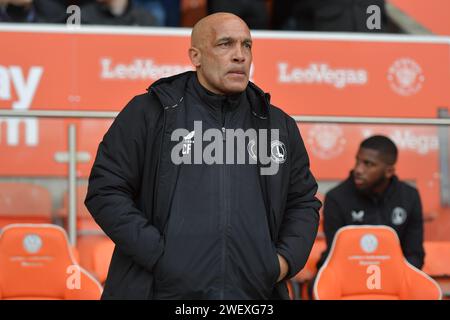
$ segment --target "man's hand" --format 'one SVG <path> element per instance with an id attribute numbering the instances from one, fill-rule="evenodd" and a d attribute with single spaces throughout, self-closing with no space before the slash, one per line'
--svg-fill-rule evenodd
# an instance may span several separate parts
<path id="1" fill-rule="evenodd" d="M 280 268 L 280 274 L 277 281 L 278 282 L 285 278 L 288 272 L 289 266 L 288 268 L 288 264 L 285 258 L 279 254 L 277 254 L 279 262 Z"/>

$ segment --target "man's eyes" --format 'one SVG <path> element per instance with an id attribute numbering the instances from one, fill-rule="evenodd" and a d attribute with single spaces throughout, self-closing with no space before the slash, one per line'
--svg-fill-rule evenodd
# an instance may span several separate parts
<path id="1" fill-rule="evenodd" d="M 356 164 L 358 165 L 362 163 L 363 165 L 367 167 L 371 167 L 375 166 L 375 163 L 368 161 L 360 160 L 356 160 Z"/>
<path id="2" fill-rule="evenodd" d="M 219 43 L 218 46 L 223 47 L 229 47 L 234 43 L 232 42 L 221 42 L 223 43 Z M 242 45 L 246 48 L 250 49 L 252 48 L 252 44 L 250 43 L 245 43 Z"/>
<path id="3" fill-rule="evenodd" d="M 368 167 L 373 167 L 375 164 L 371 162 L 365 161 L 364 164 Z"/>

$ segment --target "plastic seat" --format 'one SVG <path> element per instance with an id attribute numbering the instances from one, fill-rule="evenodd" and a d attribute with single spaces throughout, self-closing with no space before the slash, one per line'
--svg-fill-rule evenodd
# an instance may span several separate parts
<path id="1" fill-rule="evenodd" d="M 9 224 L 18 223 L 52 223 L 52 218 L 51 212 L 52 208 L 52 202 L 50 193 L 45 187 L 29 183 L 3 182 L 0 185 L 0 229 Z"/>
<path id="2" fill-rule="evenodd" d="M 326 248 L 326 243 L 324 239 L 317 237 L 314 243 L 311 251 L 307 261 L 303 269 L 298 273 L 291 279 L 290 278 L 294 299 L 309 299 L 308 292 L 308 285 L 313 279 L 317 273 L 317 263 L 320 258 L 322 253 Z"/>
<path id="3" fill-rule="evenodd" d="M 316 239 L 313 246 L 309 257 L 306 263 L 304 268 L 293 278 L 299 282 L 303 282 L 311 280 L 317 273 L 317 263 L 320 258 L 322 253 L 326 248 L 326 241 L 322 239 Z"/>
<path id="4" fill-rule="evenodd" d="M 79 237 L 77 246 L 80 256 L 80 264 L 96 277 L 98 281 L 103 284 L 105 282 L 115 245 L 107 236 L 97 235 L 88 235 Z"/>
<path id="5" fill-rule="evenodd" d="M 433 278 L 440 286 L 444 296 L 447 298 L 450 298 L 450 241 L 424 241 L 425 256 L 425 260 L 424 264 L 423 271 Z"/>
<path id="6" fill-rule="evenodd" d="M 344 299 L 357 300 L 362 299 L 367 300 L 378 299 L 413 300 L 419 299 L 424 300 L 442 299 L 442 293 L 437 283 L 422 271 L 409 264 L 403 255 L 398 237 L 395 230 L 387 226 L 365 226 L 347 226 L 339 229 L 335 236 L 327 259 L 319 271 L 314 286 L 314 298 L 320 300 L 326 300 L 330 299 L 337 300 Z"/>
<path id="7" fill-rule="evenodd" d="M 101 298 L 102 286 L 87 272 L 76 263 L 70 248 L 66 232 L 59 226 L 48 224 L 13 224 L 4 228 L 0 234 L 0 299 L 18 299 L 22 300 L 37 299 L 68 300 L 92 300 Z"/>
<path id="8" fill-rule="evenodd" d="M 207 0 L 181 0 L 180 2 L 181 18 L 180 16 L 181 27 L 193 27 L 199 20 L 207 15 Z"/>

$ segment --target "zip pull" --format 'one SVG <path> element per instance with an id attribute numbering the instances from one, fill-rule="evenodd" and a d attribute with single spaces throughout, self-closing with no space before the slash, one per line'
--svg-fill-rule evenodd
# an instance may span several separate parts
<path id="1" fill-rule="evenodd" d="M 222 127 L 222 131 L 223 141 L 227 140 L 226 139 L 226 131 L 225 127 Z"/>

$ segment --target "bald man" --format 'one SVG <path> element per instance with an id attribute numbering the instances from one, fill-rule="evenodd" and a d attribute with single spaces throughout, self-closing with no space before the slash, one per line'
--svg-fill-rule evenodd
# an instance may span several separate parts
<path id="1" fill-rule="evenodd" d="M 269 102 L 270 97 L 249 80 L 252 57 L 252 40 L 249 29 L 241 19 L 231 14 L 219 13 L 204 17 L 193 29 L 188 54 L 196 70 L 158 80 L 150 86 L 147 93 L 134 97 L 120 113 L 100 143 L 89 181 L 89 186 L 85 204 L 98 224 L 116 244 L 103 294 L 103 299 L 289 299 L 285 280 L 296 274 L 305 264 L 317 233 L 320 202 L 315 198 L 317 184 L 309 168 L 309 159 L 295 121 Z"/>

